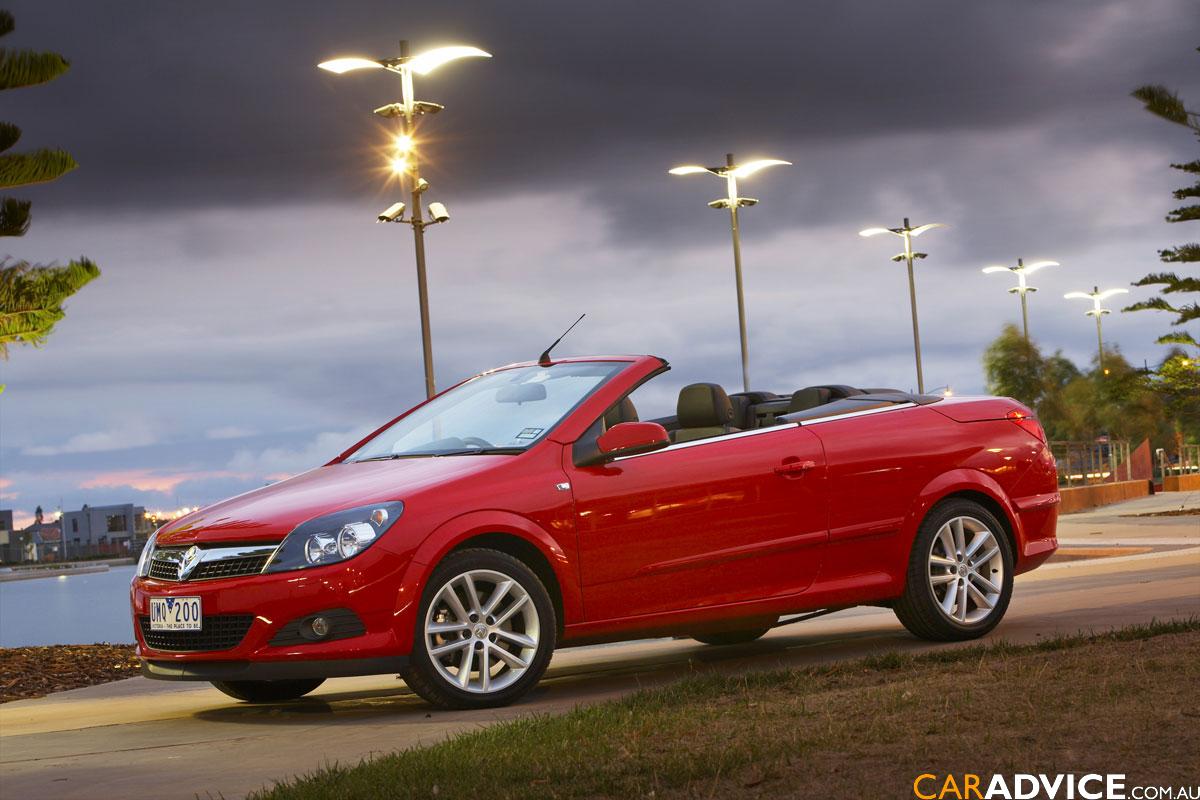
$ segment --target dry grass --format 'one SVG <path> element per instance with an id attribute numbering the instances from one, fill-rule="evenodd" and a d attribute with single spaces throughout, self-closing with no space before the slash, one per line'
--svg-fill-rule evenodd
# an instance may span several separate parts
<path id="1" fill-rule="evenodd" d="M 733 677 L 705 676 L 555 717 L 532 716 L 456 737 L 434 747 L 404 751 L 350 768 L 335 766 L 256 796 L 262 800 L 487 796 L 496 799 L 532 797 L 599 798 L 912 797 L 912 780 L 922 772 L 997 772 L 1124 771 L 1134 780 L 1179 784 L 1193 778 L 1200 747 L 1200 721 L 1194 689 L 1200 676 L 1200 621 L 1146 626 L 1097 637 L 1074 637 L 1026 647 L 998 645 L 933 652 L 914 657 L 892 654 L 831 667 Z"/>

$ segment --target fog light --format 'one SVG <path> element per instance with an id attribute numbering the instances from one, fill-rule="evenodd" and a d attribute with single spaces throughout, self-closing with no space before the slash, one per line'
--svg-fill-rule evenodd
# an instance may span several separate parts
<path id="1" fill-rule="evenodd" d="M 313 634 L 318 638 L 323 638 L 329 635 L 332 626 L 324 617 L 318 616 L 309 621 L 309 626 Z"/>

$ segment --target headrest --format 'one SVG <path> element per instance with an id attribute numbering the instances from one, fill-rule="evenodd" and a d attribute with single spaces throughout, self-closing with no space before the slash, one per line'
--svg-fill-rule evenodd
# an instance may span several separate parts
<path id="1" fill-rule="evenodd" d="M 685 386 L 680 393 L 677 405 L 678 425 L 682 428 L 697 428 L 729 425 L 733 417 L 733 408 L 729 397 L 721 386 L 711 383 L 699 383 Z"/>
<path id="2" fill-rule="evenodd" d="M 619 423 L 640 421 L 638 415 L 632 400 L 627 396 L 607 411 L 604 416 L 605 429 L 609 429 Z"/>
<path id="3" fill-rule="evenodd" d="M 807 387 L 793 393 L 787 411 L 789 413 L 810 409 L 829 402 L 831 395 L 830 389 L 823 387 Z"/>

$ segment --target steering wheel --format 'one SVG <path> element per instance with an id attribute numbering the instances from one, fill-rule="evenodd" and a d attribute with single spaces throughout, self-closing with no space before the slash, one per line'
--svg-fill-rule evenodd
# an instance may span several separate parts
<path id="1" fill-rule="evenodd" d="M 494 447 L 491 443 L 479 437 L 471 436 L 466 437 L 462 437 L 461 441 L 467 446 L 472 447 L 477 447 L 481 449 L 490 449 Z"/>

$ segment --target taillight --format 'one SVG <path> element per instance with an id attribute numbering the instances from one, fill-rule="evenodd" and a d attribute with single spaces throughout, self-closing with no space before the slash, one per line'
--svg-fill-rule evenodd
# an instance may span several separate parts
<path id="1" fill-rule="evenodd" d="M 1013 422 L 1045 444 L 1047 440 L 1046 435 L 1042 427 L 1036 418 L 1017 409 L 1013 409 L 1006 414 L 1006 418 Z"/>

